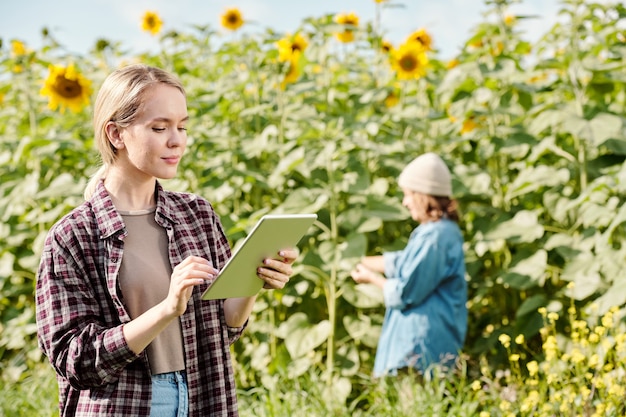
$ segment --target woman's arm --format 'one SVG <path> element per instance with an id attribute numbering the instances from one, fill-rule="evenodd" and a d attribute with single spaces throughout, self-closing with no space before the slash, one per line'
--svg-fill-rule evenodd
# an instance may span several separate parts
<path id="1" fill-rule="evenodd" d="M 382 289 L 386 283 L 387 279 L 378 272 L 368 267 L 365 262 L 360 262 L 351 273 L 351 275 L 355 282 L 360 283 L 367 283 L 372 284 Z M 373 264 L 376 268 L 378 260 L 369 262 Z M 377 257 L 368 257 L 371 258 L 379 258 Z M 380 258 L 382 259 L 382 255 Z"/>
<path id="2" fill-rule="evenodd" d="M 382 255 L 377 256 L 366 256 L 361 259 L 360 264 L 373 271 L 382 274 L 384 273 L 384 259 Z"/>
<path id="3" fill-rule="evenodd" d="M 169 291 L 166 299 L 124 325 L 123 330 L 127 343 L 131 350 L 137 354 L 144 350 L 172 321 L 184 313 L 195 286 L 203 283 L 208 279 L 213 279 L 217 272 L 208 261 L 200 257 L 190 256 L 174 268 L 171 278 Z"/>

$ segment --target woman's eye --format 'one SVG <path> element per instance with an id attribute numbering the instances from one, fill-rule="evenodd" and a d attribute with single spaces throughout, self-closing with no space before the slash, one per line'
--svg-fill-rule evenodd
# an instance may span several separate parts
<path id="1" fill-rule="evenodd" d="M 165 128 L 159 128 L 155 127 L 154 129 L 153 127 L 153 131 L 158 132 L 162 132 L 166 130 Z"/>

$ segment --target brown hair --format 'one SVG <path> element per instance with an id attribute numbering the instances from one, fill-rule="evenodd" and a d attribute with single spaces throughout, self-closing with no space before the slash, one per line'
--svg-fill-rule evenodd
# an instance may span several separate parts
<path id="1" fill-rule="evenodd" d="M 94 106 L 94 114 L 93 119 L 95 143 L 102 161 L 102 165 L 89 181 L 84 193 L 85 199 L 89 199 L 94 192 L 98 182 L 105 177 L 108 166 L 114 163 L 116 158 L 116 151 L 110 142 L 106 132 L 106 127 L 109 122 L 114 122 L 121 128 L 127 127 L 133 123 L 142 109 L 147 91 L 156 84 L 165 84 L 177 88 L 182 94 L 186 95 L 183 85 L 174 75 L 162 69 L 141 64 L 134 64 L 116 70 L 105 79 L 98 93 Z"/>
<path id="2" fill-rule="evenodd" d="M 430 221 L 437 221 L 444 218 L 457 222 L 459 222 L 458 204 L 454 199 L 442 196 L 434 196 L 415 192 L 415 197 L 419 207 L 423 211 L 425 220 Z"/>

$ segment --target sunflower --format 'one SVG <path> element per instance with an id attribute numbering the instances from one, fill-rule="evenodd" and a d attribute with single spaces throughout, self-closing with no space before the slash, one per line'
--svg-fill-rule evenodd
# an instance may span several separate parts
<path id="1" fill-rule="evenodd" d="M 491 55 L 495 57 L 501 55 L 504 49 L 504 45 L 501 41 L 497 41 L 494 45 L 491 46 L 490 51 Z"/>
<path id="2" fill-rule="evenodd" d="M 89 104 L 90 95 L 92 91 L 91 86 L 91 81 L 75 70 L 74 65 L 70 64 L 67 68 L 62 66 L 52 65 L 49 68 L 49 75 L 45 82 L 39 94 L 49 97 L 48 107 L 52 110 L 56 110 L 59 106 L 62 113 L 67 108 L 74 112 L 80 112 L 85 105 Z"/>
<path id="3" fill-rule="evenodd" d="M 401 45 L 398 49 L 393 51 L 391 59 L 391 63 L 393 68 L 396 72 L 399 79 L 407 80 L 410 79 L 418 79 L 425 75 L 428 59 L 424 49 L 415 42 L 410 41 Z"/>
<path id="4" fill-rule="evenodd" d="M 156 12 L 146 11 L 143 16 L 142 21 L 142 28 L 144 31 L 149 32 L 153 35 L 155 35 L 159 33 L 163 25 L 163 22 L 160 17 Z"/>
<path id="5" fill-rule="evenodd" d="M 475 121 L 473 116 L 465 120 L 464 121 L 462 125 L 460 133 L 463 135 L 471 132 L 476 129 L 478 125 Z"/>
<path id="6" fill-rule="evenodd" d="M 29 52 L 28 51 L 24 43 L 18 40 L 12 40 L 11 43 L 11 54 L 13 57 L 17 57 L 25 55 Z"/>
<path id="7" fill-rule="evenodd" d="M 287 36 L 281 39 L 276 43 L 279 53 L 279 62 L 287 62 L 293 58 L 297 58 L 306 48 L 308 46 L 308 42 L 305 37 L 298 33 L 294 36 L 287 35 Z"/>
<path id="8" fill-rule="evenodd" d="M 381 49 L 384 53 L 388 54 L 392 52 L 394 48 L 392 43 L 390 41 L 384 40 L 383 40 L 381 44 Z"/>
<path id="9" fill-rule="evenodd" d="M 17 40 L 11 40 L 11 57 L 15 59 L 17 63 L 13 66 L 12 71 L 15 73 L 19 73 L 23 72 L 24 68 L 23 64 L 28 63 L 27 55 L 33 52 L 27 48 L 25 44 L 21 41 Z"/>
<path id="10" fill-rule="evenodd" d="M 300 73 L 298 66 L 298 58 L 294 58 L 289 61 L 289 66 L 284 78 L 281 84 L 281 89 L 284 90 L 287 84 L 294 83 L 299 79 Z"/>
<path id="11" fill-rule="evenodd" d="M 446 63 L 446 69 L 452 69 L 456 67 L 460 64 L 460 61 L 458 59 L 454 58 Z"/>
<path id="12" fill-rule="evenodd" d="M 354 35 L 353 30 L 358 26 L 359 22 L 359 17 L 354 13 L 340 13 L 335 16 L 335 22 L 342 25 L 346 26 L 343 31 L 335 34 L 338 40 L 344 43 L 349 43 L 354 41 Z"/>
<path id="13" fill-rule="evenodd" d="M 244 23 L 242 15 L 238 8 L 231 8 L 227 9 L 221 17 L 221 25 L 225 28 L 234 31 L 240 28 Z"/>
<path id="14" fill-rule="evenodd" d="M 421 28 L 408 36 L 407 41 L 415 42 L 421 45 L 424 49 L 428 51 L 432 50 L 432 38 L 428 32 L 427 33 L 425 29 Z"/>
<path id="15" fill-rule="evenodd" d="M 396 92 L 392 91 L 387 95 L 387 96 L 384 101 L 385 106 L 388 108 L 394 107 L 395 106 L 399 103 L 400 99 Z"/>
<path id="16" fill-rule="evenodd" d="M 515 15 L 507 14 L 504 17 L 504 22 L 508 27 L 513 26 L 516 22 L 516 17 Z"/>

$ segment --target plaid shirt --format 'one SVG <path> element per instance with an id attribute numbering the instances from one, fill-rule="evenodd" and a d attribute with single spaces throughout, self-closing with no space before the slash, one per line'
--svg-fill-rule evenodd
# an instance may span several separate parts
<path id="1" fill-rule="evenodd" d="M 149 416 L 151 400 L 151 377 L 145 351 L 138 355 L 129 350 L 121 328 L 131 319 L 125 306 L 118 281 L 126 231 L 122 218 L 116 210 L 108 193 L 101 182 L 92 198 L 75 209 L 59 221 L 50 231 L 46 239 L 38 274 L 36 293 L 36 308 L 39 344 L 58 375 L 60 416 Z M 180 317 L 184 347 L 190 406 L 189 416 L 237 416 L 236 392 L 229 346 L 237 340 L 244 328 L 231 328 L 226 325 L 223 309 L 223 300 L 203 301 L 201 295 L 208 285 L 204 284 L 195 288 L 185 313 Z M 232 254 L 218 217 L 208 202 L 192 194 L 164 191 L 157 182 L 157 197 L 156 222 L 168 231 L 170 264 L 174 267 L 190 255 L 205 257 L 219 270 Z"/>

